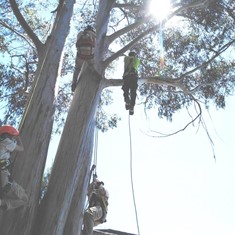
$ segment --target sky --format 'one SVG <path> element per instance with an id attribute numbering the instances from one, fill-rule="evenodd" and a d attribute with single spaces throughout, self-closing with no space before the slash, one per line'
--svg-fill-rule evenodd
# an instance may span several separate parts
<path id="1" fill-rule="evenodd" d="M 138 99 L 134 115 L 130 117 L 125 109 L 121 87 L 112 88 L 114 95 L 114 102 L 106 110 L 111 113 L 117 113 L 121 119 L 118 123 L 118 127 L 105 133 L 98 132 L 97 155 L 97 175 L 103 181 L 110 195 L 107 222 L 95 228 L 113 229 L 136 234 L 147 235 L 157 234 L 162 235 L 235 235 L 235 160 L 233 147 L 235 143 L 233 135 L 235 128 L 233 122 L 235 118 L 235 96 L 228 97 L 225 110 L 217 110 L 212 106 L 209 113 L 203 109 L 203 118 L 212 141 L 212 145 L 202 125 L 198 125 L 198 120 L 184 131 L 170 137 L 162 138 L 154 137 L 155 133 L 150 130 L 166 133 L 173 132 L 183 128 L 191 119 L 185 110 L 178 112 L 171 123 L 158 118 L 156 109 L 149 111 L 146 116 L 143 107 Z M 49 155 L 54 156 L 58 138 L 54 137 L 49 150 Z M 47 165 L 52 164 L 52 158 L 49 158 Z M 114 77 L 122 77 L 119 73 Z M 132 175 L 133 185 L 130 180 Z M 132 185 L 134 190 L 133 194 Z"/>
<path id="2" fill-rule="evenodd" d="M 109 111 L 117 110 L 122 119 L 117 128 L 106 133 L 98 133 L 97 174 L 105 183 L 110 195 L 107 222 L 99 227 L 108 228 L 138 234 L 131 182 L 131 170 L 132 172 L 136 207 L 140 234 L 149 235 L 155 234 L 168 235 L 219 235 L 223 234 L 230 235 L 235 235 L 235 162 L 233 146 L 235 142 L 232 135 L 235 131 L 233 123 L 235 116 L 234 108 L 235 102 L 235 96 L 229 99 L 226 110 L 211 111 L 211 118 L 205 110 L 203 115 L 214 144 L 216 161 L 213 156 L 213 150 L 206 134 L 201 126 L 198 130 L 198 125 L 191 126 L 184 131 L 174 136 L 165 138 L 154 138 L 145 134 L 151 129 L 167 131 L 180 129 L 185 125 L 188 118 L 187 112 L 181 111 L 171 123 L 159 120 L 156 114 L 156 110 L 151 111 L 147 120 L 144 114 L 143 107 L 136 105 L 135 114 L 130 116 L 131 134 L 129 130 L 129 118 L 128 113 L 125 109 L 121 90 L 117 88 L 117 97 Z M 132 165 L 129 163 L 132 156 Z M 132 147 L 132 155 L 129 151 Z M 131 147 L 130 144 L 130 134 L 131 136 Z"/>
<path id="3" fill-rule="evenodd" d="M 214 160 L 212 147 L 202 126 L 198 127 L 197 123 L 193 126 L 189 126 L 186 130 L 170 137 L 164 138 L 155 138 L 146 134 L 151 130 L 160 131 L 166 133 L 180 129 L 186 125 L 190 117 L 185 111 L 181 111 L 174 117 L 172 123 L 167 122 L 159 119 L 156 110 L 151 110 L 146 118 L 143 107 L 137 103 L 134 116 L 129 116 L 124 107 L 122 92 L 120 88 L 113 88 L 115 102 L 106 109 L 111 113 L 117 113 L 121 118 L 117 128 L 104 133 L 98 133 L 97 171 L 98 177 L 103 180 L 110 196 L 107 222 L 97 227 L 117 230 L 138 234 L 134 202 L 135 198 L 140 235 L 223 235 L 235 235 L 235 172 L 234 139 L 235 127 L 233 123 L 235 119 L 235 95 L 229 98 L 226 105 L 226 109 L 217 111 L 214 107 L 210 112 L 210 116 L 204 109 L 203 115 L 214 144 L 215 159 Z M 54 136 L 49 149 L 49 156 L 47 167 L 51 166 L 56 151 L 56 147 L 59 141 L 59 136 Z M 131 181 L 131 173 L 133 177 L 134 200 Z M 129 117 L 130 119 L 130 128 L 131 132 L 129 132 Z"/>
<path id="4" fill-rule="evenodd" d="M 189 119 L 188 114 L 184 111 L 177 113 L 172 122 L 163 121 L 157 117 L 156 110 L 151 110 L 146 117 L 142 106 L 137 103 L 134 116 L 129 116 L 125 109 L 121 87 L 113 88 L 115 100 L 106 110 L 111 113 L 116 112 L 121 118 L 117 128 L 104 133 L 98 132 L 97 155 L 97 173 L 99 178 L 103 180 L 110 196 L 109 201 L 109 210 L 106 223 L 95 228 L 103 228 L 138 234 L 137 222 L 140 234 L 149 235 L 155 234 L 168 235 L 219 235 L 223 234 L 230 235 L 235 235 L 235 160 L 233 147 L 235 143 L 233 135 L 235 131 L 233 123 L 235 119 L 235 96 L 229 97 L 225 110 L 217 110 L 212 108 L 209 115 L 207 111 L 203 110 L 203 116 L 214 145 L 216 160 L 214 159 L 212 147 L 203 128 L 195 123 L 195 126 L 190 126 L 184 131 L 174 136 L 163 138 L 152 137 L 146 134 L 151 130 L 159 131 L 167 133 L 183 128 Z M 131 181 L 131 173 L 133 178 L 134 200 Z M 55 147 L 51 144 L 50 154 Z M 135 200 L 137 215 L 137 221 L 134 205 Z M 130 130 L 129 127 L 129 117 L 130 119 Z"/>

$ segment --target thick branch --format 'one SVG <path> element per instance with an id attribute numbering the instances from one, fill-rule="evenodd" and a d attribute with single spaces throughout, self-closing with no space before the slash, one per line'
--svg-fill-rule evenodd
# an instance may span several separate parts
<path id="1" fill-rule="evenodd" d="M 213 56 L 208 60 L 200 65 L 189 71 L 185 73 L 176 80 L 181 80 L 187 76 L 188 75 L 194 72 L 199 69 L 204 67 L 211 63 L 214 59 L 220 55 L 232 45 L 235 41 L 235 39 L 222 46 L 220 50 L 216 52 L 214 56 Z"/>
<path id="2" fill-rule="evenodd" d="M 136 9 L 134 8 L 138 9 L 141 7 L 139 6 L 138 6 L 132 3 L 128 3 L 124 4 L 115 3 L 113 6 L 113 8 L 119 8 L 132 9 Z"/>
<path id="3" fill-rule="evenodd" d="M 121 49 L 112 55 L 104 61 L 104 65 L 106 68 L 109 64 L 120 56 L 124 54 L 125 52 L 131 48 L 138 42 L 149 34 L 159 29 L 160 25 L 159 24 L 147 30 L 134 39 Z M 164 26 L 166 22 L 172 18 L 173 17 L 177 15 L 181 12 L 188 9 L 201 6 L 201 7 L 205 6 L 203 5 L 210 2 L 210 0 L 204 0 L 203 2 L 199 1 L 201 2 L 198 1 L 195 3 L 188 4 L 180 7 L 170 14 L 169 17 L 161 22 L 161 25 Z M 123 33 L 130 31 L 132 26 L 130 24 L 130 27 L 126 29 L 123 29 Z M 114 35 L 115 35 L 116 39 L 118 36 L 121 36 L 121 32 L 117 32 L 117 34 L 115 34 L 111 36 L 114 37 Z M 138 21 L 136 24 L 136 28 L 138 23 Z"/>
<path id="4" fill-rule="evenodd" d="M 5 22 L 1 21 L 0 20 L 0 25 L 1 25 L 17 35 L 22 38 L 33 48 L 34 48 L 34 47 L 28 39 L 22 34 L 17 31 L 7 24 Z"/>
<path id="5" fill-rule="evenodd" d="M 127 33 L 136 28 L 142 24 L 146 22 L 146 18 L 144 18 L 132 24 L 127 26 L 128 27 L 125 27 L 114 33 L 106 37 L 106 39 L 105 39 L 108 44 L 110 44 L 116 39 L 126 33 Z"/>
<path id="6" fill-rule="evenodd" d="M 138 79 L 138 84 L 141 85 L 145 83 L 149 83 L 161 85 L 166 85 L 175 87 L 179 88 L 185 92 L 185 93 L 189 93 L 189 91 L 185 88 L 181 86 L 183 85 L 179 83 L 178 80 L 167 77 L 158 76 L 154 77 L 142 78 Z M 121 86 L 123 83 L 123 79 L 104 79 L 103 85 L 102 83 L 103 88 L 111 86 Z"/>
<path id="7" fill-rule="evenodd" d="M 96 30 L 97 36 L 96 40 L 99 42 L 103 40 L 102 39 L 106 33 L 107 31 L 107 27 L 110 14 L 110 12 L 114 3 L 114 0 L 110 1 L 100 1 L 97 16 Z"/>
<path id="8" fill-rule="evenodd" d="M 19 10 L 18 6 L 15 0 L 9 0 L 10 4 L 15 16 L 19 22 L 20 24 L 27 34 L 31 39 L 35 45 L 35 48 L 36 46 L 38 53 L 43 44 L 42 43 L 37 36 L 33 31 L 24 18 Z"/>
<path id="9" fill-rule="evenodd" d="M 125 52 L 131 48 L 138 42 L 149 34 L 153 32 L 154 32 L 160 28 L 160 24 L 158 24 L 153 27 L 140 34 L 139 36 L 134 39 L 121 49 L 112 55 L 104 61 L 104 65 L 106 68 L 109 64 L 120 56 L 124 54 Z M 185 6 L 176 10 L 172 13 L 169 16 L 169 17 L 161 22 L 161 25 L 164 26 L 168 20 L 169 20 L 174 16 L 178 14 L 182 11 L 186 9 L 189 6 Z M 127 32 L 130 31 L 130 28 L 129 28 Z M 123 32 L 125 32 L 125 29 L 123 29 Z"/>
<path id="10" fill-rule="evenodd" d="M 114 86 L 114 87 L 117 86 L 122 86 L 123 82 L 123 79 L 104 79 L 102 85 L 102 87 L 103 89 L 107 87 Z"/>

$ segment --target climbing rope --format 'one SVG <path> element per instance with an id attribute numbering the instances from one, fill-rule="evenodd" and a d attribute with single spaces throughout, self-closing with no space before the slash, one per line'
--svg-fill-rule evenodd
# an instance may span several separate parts
<path id="1" fill-rule="evenodd" d="M 161 70 L 162 68 L 163 70 L 165 63 L 164 52 L 163 37 L 163 31 L 162 22 L 160 22 L 159 36 L 160 44 L 160 66 L 159 64 Z"/>
<path id="2" fill-rule="evenodd" d="M 140 231 L 139 226 L 138 217 L 137 208 L 135 200 L 134 187 L 133 178 L 133 174 L 132 170 L 133 172 L 132 161 L 132 144 L 131 131 L 130 116 L 128 113 L 129 119 L 128 117 L 129 131 L 130 147 L 130 170 L 131 180 L 132 192 L 133 200 L 135 211 L 136 220 L 138 233 L 140 235 Z"/>
<path id="3" fill-rule="evenodd" d="M 90 184 L 92 178 L 92 182 L 97 176 L 97 170 L 96 172 L 97 164 L 97 160 L 98 144 L 98 130 L 99 129 L 95 128 L 94 135 L 94 143 L 93 160 L 93 164 L 91 168 L 89 176 L 89 180 L 88 184 Z M 89 204 L 89 200 L 86 200 L 85 206 L 84 208 L 84 212 L 87 208 L 88 210 Z"/>
<path id="4" fill-rule="evenodd" d="M 97 157 L 98 153 L 97 155 L 98 151 L 98 128 L 95 128 L 94 139 L 94 145 L 93 160 L 93 165 L 94 165 L 96 166 L 94 174 L 95 173 L 96 175 L 97 161 Z"/>

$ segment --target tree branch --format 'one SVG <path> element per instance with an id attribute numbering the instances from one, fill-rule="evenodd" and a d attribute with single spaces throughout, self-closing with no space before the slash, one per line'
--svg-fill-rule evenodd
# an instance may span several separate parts
<path id="1" fill-rule="evenodd" d="M 128 50 L 131 48 L 138 42 L 149 34 L 159 29 L 160 28 L 160 24 L 158 24 L 153 27 L 140 34 L 139 36 L 134 39 L 121 49 L 112 55 L 103 62 L 105 67 L 106 67 L 113 61 L 123 54 Z M 190 8 L 191 5 L 190 4 L 179 8 L 169 15 L 169 17 L 161 22 L 161 26 L 164 26 L 168 20 L 169 20 L 173 17 L 178 14 L 182 11 L 188 8 Z M 130 25 L 128 29 L 122 29 L 122 31 L 123 33 L 128 32 L 131 30 L 131 27 L 135 28 L 138 24 L 138 21 L 135 26 L 135 27 Z M 118 32 L 119 34 L 121 33 L 119 32 Z"/>
<path id="2" fill-rule="evenodd" d="M 110 44 L 116 39 L 126 33 L 127 33 L 136 28 L 142 24 L 145 23 L 147 18 L 144 18 L 132 24 L 127 26 L 124 28 L 123 28 L 116 32 L 108 36 L 107 36 L 105 40 L 106 40 L 108 44 Z"/>
<path id="3" fill-rule="evenodd" d="M 105 68 L 106 67 L 109 65 L 109 64 L 120 56 L 124 54 L 125 52 L 131 48 L 139 41 L 145 37 L 149 34 L 159 29 L 160 27 L 159 23 L 158 25 L 155 26 L 147 30 L 134 39 L 121 49 L 112 55 L 103 62 Z M 181 12 L 190 8 L 199 7 L 199 6 L 202 7 L 206 4 L 210 4 L 208 3 L 212 0 L 205 0 L 203 1 L 199 1 L 189 4 L 182 6 L 177 9 L 169 15 L 169 17 L 161 22 L 161 25 L 164 26 L 166 22 L 172 18 L 172 17 L 177 15 Z M 114 38 L 118 38 L 116 37 L 121 36 L 121 31 L 124 33 L 128 32 L 132 29 L 138 26 L 138 22 L 137 21 L 135 26 L 134 24 L 126 27 L 128 27 L 127 29 L 125 28 L 119 31 L 115 34 L 111 36 Z M 112 41 L 112 39 L 108 39 L 111 41 Z M 178 5 L 175 6 L 178 7 Z M 143 22 L 141 21 L 140 21 L 141 23 Z"/>
<path id="4" fill-rule="evenodd" d="M 220 50 L 216 52 L 214 56 L 213 56 L 208 60 L 200 65 L 189 71 L 185 73 L 176 80 L 181 80 L 187 76 L 188 75 L 196 71 L 197 70 L 206 66 L 210 63 L 217 57 L 230 47 L 235 41 L 235 39 L 222 46 Z"/>
<path id="5" fill-rule="evenodd" d="M 31 43 L 25 36 L 14 29 L 6 23 L 1 20 L 0 21 L 0 25 L 1 25 L 17 35 L 22 38 L 33 48 L 35 47 L 31 44 Z"/>
<path id="6" fill-rule="evenodd" d="M 162 85 L 170 86 L 174 87 L 179 88 L 186 94 L 191 95 L 191 93 L 186 87 L 179 83 L 179 81 L 175 79 L 169 78 L 171 77 L 156 76 L 154 77 L 142 78 L 138 79 L 138 85 L 141 85 L 145 83 L 148 83 Z M 111 86 L 121 86 L 123 83 L 123 79 L 104 79 L 103 82 L 102 86 L 103 88 Z"/>
<path id="7" fill-rule="evenodd" d="M 35 48 L 36 46 L 38 52 L 43 45 L 42 43 L 37 36 L 33 31 L 26 21 L 23 16 L 19 10 L 18 6 L 15 0 L 9 0 L 10 4 L 15 16 L 19 22 L 22 27 L 33 42 L 35 44 Z"/>
<path id="8" fill-rule="evenodd" d="M 139 6 L 138 6 L 132 3 L 128 3 L 124 4 L 115 3 L 113 6 L 113 8 L 118 8 L 133 9 L 137 9 L 137 10 L 141 7 Z"/>
<path id="9" fill-rule="evenodd" d="M 152 131 L 150 132 L 156 133 L 162 135 L 160 136 L 155 136 L 151 135 L 151 137 L 159 138 L 163 137 L 167 137 L 175 135 L 185 130 L 186 130 L 186 128 L 194 123 L 197 119 L 201 117 L 202 113 L 202 111 L 200 103 L 191 95 L 190 95 L 191 97 L 197 105 L 199 109 L 199 112 L 196 117 L 185 125 L 184 127 L 177 131 L 167 134 L 161 133 L 156 131 Z M 149 134 L 146 135 L 150 136 Z"/>

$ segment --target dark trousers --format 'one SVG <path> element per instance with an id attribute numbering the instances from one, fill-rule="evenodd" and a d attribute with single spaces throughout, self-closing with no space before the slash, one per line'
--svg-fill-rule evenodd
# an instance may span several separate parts
<path id="1" fill-rule="evenodd" d="M 123 84 L 122 88 L 123 92 L 124 100 L 126 103 L 130 103 L 130 105 L 134 107 L 136 98 L 136 92 L 138 85 L 138 78 L 136 74 L 130 74 L 123 77 Z"/>

